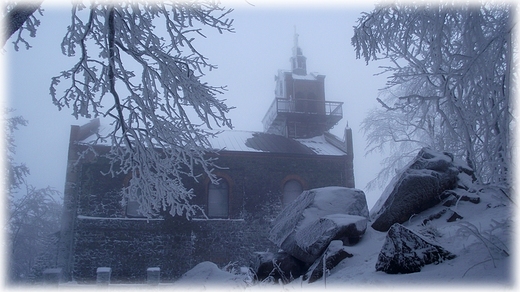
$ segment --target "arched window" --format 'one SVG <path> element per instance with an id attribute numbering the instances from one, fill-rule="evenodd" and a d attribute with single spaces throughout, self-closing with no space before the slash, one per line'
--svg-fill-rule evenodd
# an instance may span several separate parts
<path id="1" fill-rule="evenodd" d="M 210 182 L 208 188 L 208 217 L 219 218 L 228 218 L 229 214 L 229 186 L 228 182 L 224 179 L 220 178 L 219 182 L 215 184 Z"/>
<path id="2" fill-rule="evenodd" d="M 298 180 L 292 179 L 286 182 L 283 187 L 283 196 L 282 194 L 283 200 L 283 205 L 286 206 L 299 196 L 303 191 L 303 186 Z"/>

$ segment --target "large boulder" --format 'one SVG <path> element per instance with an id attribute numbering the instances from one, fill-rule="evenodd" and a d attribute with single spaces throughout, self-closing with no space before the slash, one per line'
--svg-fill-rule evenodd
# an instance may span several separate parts
<path id="1" fill-rule="evenodd" d="M 428 148 L 423 148 L 418 154 L 416 158 L 398 175 L 392 180 L 383 193 L 370 212 L 370 216 L 373 222 L 371 226 L 376 230 L 381 231 L 386 231 L 395 223 L 405 223 L 413 214 L 418 214 L 440 203 L 442 198 L 441 194 L 445 191 L 457 187 L 458 175 L 462 168 L 455 162 L 453 156 L 447 152 L 442 153 L 434 151 Z"/>
<path id="2" fill-rule="evenodd" d="M 390 274 L 419 272 L 423 266 L 432 263 L 437 264 L 445 260 L 453 259 L 455 255 L 446 250 L 441 246 L 434 244 L 423 238 L 416 233 L 396 222 L 388 231 L 385 241 L 379 254 L 376 266 L 376 271 L 382 271 Z"/>
<path id="3" fill-rule="evenodd" d="M 322 217 L 306 226 L 301 226 L 294 236 L 295 243 L 303 252 L 302 254 L 298 254 L 298 258 L 307 259 L 307 263 L 313 258 L 318 257 L 324 252 L 328 244 L 333 240 L 340 240 L 346 245 L 350 245 L 358 242 L 360 237 L 365 233 L 367 225 L 367 218 L 362 216 L 341 214 L 333 214 Z"/>
<path id="4" fill-rule="evenodd" d="M 364 192 L 360 190 L 342 187 L 327 187 L 305 191 L 283 210 L 275 220 L 269 234 L 269 239 L 279 247 L 293 256 L 304 262 L 312 264 L 323 252 L 332 240 L 341 240 L 346 243 L 352 243 L 357 241 L 365 231 L 369 213 Z"/>
<path id="5" fill-rule="evenodd" d="M 303 277 L 302 279 L 311 283 L 316 281 L 323 277 L 324 265 L 325 260 L 325 269 L 330 270 L 337 266 L 340 262 L 346 258 L 352 257 L 353 255 L 346 251 L 341 240 L 334 240 L 328 245 L 326 252 L 323 253 L 321 257 L 316 260 L 311 266 Z"/>

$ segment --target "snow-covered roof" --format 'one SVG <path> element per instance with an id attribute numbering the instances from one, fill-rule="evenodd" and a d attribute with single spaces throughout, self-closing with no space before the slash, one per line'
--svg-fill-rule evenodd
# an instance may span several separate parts
<path id="1" fill-rule="evenodd" d="M 309 148 L 313 150 L 316 154 L 323 155 L 345 155 L 346 153 L 330 143 L 325 139 L 324 135 L 320 135 L 312 138 L 304 139 L 297 139 L 297 141 Z"/>
<path id="2" fill-rule="evenodd" d="M 316 72 L 312 72 L 306 75 L 301 75 L 295 74 L 293 73 L 292 75 L 293 79 L 306 80 L 317 80 L 317 76 L 320 74 Z"/>
<path id="3" fill-rule="evenodd" d="M 323 135 L 306 139 L 291 139 L 280 135 L 249 131 L 226 130 L 222 132 L 216 137 L 209 139 L 211 144 L 214 149 L 223 149 L 228 151 L 251 152 L 264 152 L 281 153 L 326 155 L 339 156 L 346 155 L 346 153 L 328 142 Z"/>
<path id="4" fill-rule="evenodd" d="M 223 149 L 228 151 L 251 152 L 262 152 L 264 151 L 246 146 L 246 141 L 250 138 L 252 138 L 254 132 L 249 131 L 231 130 L 226 130 L 213 137 L 209 138 L 209 141 L 213 149 Z"/>
<path id="5" fill-rule="evenodd" d="M 319 76 L 324 76 L 316 72 L 311 72 L 305 75 L 301 75 L 293 73 L 291 70 L 279 70 L 280 77 L 281 76 L 283 76 L 283 74 L 289 74 L 291 75 L 293 79 L 302 80 L 317 80 L 318 75 Z"/>
<path id="6" fill-rule="evenodd" d="M 342 156 L 347 154 L 344 151 L 327 141 L 323 135 L 305 139 L 291 139 L 279 135 L 252 131 L 230 130 L 224 130 L 215 136 L 208 138 L 211 148 L 217 150 L 241 152 L 261 152 L 298 154 L 319 155 Z M 83 144 L 92 144 L 96 138 L 94 132 L 90 135 L 85 137 L 79 142 Z M 99 125 L 98 129 L 98 133 L 105 136 L 111 128 L 105 125 Z M 108 143 L 98 142 L 97 144 L 109 145 Z"/>

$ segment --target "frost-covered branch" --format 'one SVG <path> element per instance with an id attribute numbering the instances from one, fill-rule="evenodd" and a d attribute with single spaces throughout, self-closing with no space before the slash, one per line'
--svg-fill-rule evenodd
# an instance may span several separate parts
<path id="1" fill-rule="evenodd" d="M 387 144 L 407 144 L 408 148 L 397 147 L 392 150 L 416 149 L 417 145 L 423 143 L 435 149 L 449 151 L 460 156 L 465 156 L 469 164 L 473 165 L 477 178 L 483 183 L 491 183 L 507 187 L 511 185 L 511 163 L 512 141 L 510 137 L 514 121 L 510 98 L 513 88 L 512 60 L 513 46 L 511 39 L 515 25 L 513 7 L 506 4 L 500 5 L 485 3 L 480 6 L 442 3 L 418 5 L 397 2 L 378 5 L 373 12 L 363 14 L 354 30 L 352 41 L 358 58 L 362 58 L 367 62 L 382 59 L 388 59 L 391 65 L 382 69 L 389 75 L 385 91 L 399 94 L 378 100 L 383 107 L 377 110 L 366 119 L 363 126 L 369 142 L 368 152 L 385 148 Z"/>
<path id="2" fill-rule="evenodd" d="M 506 220 L 503 222 L 498 222 L 494 219 L 490 231 L 486 231 L 480 232 L 477 227 L 469 222 L 464 221 L 457 223 L 460 227 L 457 231 L 457 235 L 467 239 L 471 235 L 483 243 L 486 248 L 495 267 L 495 257 L 505 257 L 509 256 L 506 245 L 498 239 L 498 238 L 492 234 L 494 229 L 499 229 L 510 230 L 510 220 Z"/>
<path id="3" fill-rule="evenodd" d="M 71 107 L 74 116 L 93 117 L 103 116 L 112 120 L 110 133 L 98 139 L 112 142 L 111 150 L 106 156 L 112 161 L 107 175 L 131 174 L 130 184 L 123 188 L 124 200 L 134 200 L 140 202 L 142 214 L 149 215 L 168 209 L 172 215 L 192 215 L 198 208 L 188 204 L 194 193 L 183 186 L 183 178 L 190 177 L 197 179 L 204 173 L 213 179 L 212 171 L 216 166 L 214 160 L 206 158 L 209 146 L 208 137 L 215 134 L 203 128 L 223 127 L 233 127 L 225 115 L 231 108 L 217 98 L 226 88 L 212 86 L 200 80 L 207 70 L 216 69 L 196 48 L 194 38 L 203 36 L 204 29 L 214 29 L 220 32 L 233 32 L 232 21 L 227 17 L 231 11 L 211 2 L 187 2 L 128 2 L 112 5 L 94 2 L 88 7 L 76 3 L 72 10 L 72 22 L 62 43 L 62 51 L 69 56 L 79 56 L 76 65 L 52 79 L 50 90 L 54 103 L 60 108 Z M 195 173 L 200 168 L 203 173 Z"/>
<path id="4" fill-rule="evenodd" d="M 7 110 L 4 114 L 5 117 L 9 116 L 8 118 L 5 119 L 6 127 L 5 132 L 6 150 L 6 159 L 7 159 L 5 175 L 6 176 L 4 181 L 7 182 L 8 199 L 11 200 L 14 192 L 17 189 L 25 183 L 27 175 L 29 175 L 29 168 L 23 163 L 17 164 L 14 160 L 14 156 L 16 153 L 16 147 L 14 139 L 14 131 L 18 130 L 18 126 L 26 126 L 28 122 L 21 116 L 10 116 L 8 114 L 14 110 Z"/>

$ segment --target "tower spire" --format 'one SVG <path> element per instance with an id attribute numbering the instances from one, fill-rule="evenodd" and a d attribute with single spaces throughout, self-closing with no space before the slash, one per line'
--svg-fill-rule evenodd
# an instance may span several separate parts
<path id="1" fill-rule="evenodd" d="M 298 48 L 298 36 L 296 28 L 296 26 L 294 26 L 294 48 Z"/>
<path id="2" fill-rule="evenodd" d="M 303 54 L 301 49 L 298 44 L 298 36 L 299 36 L 296 31 L 296 27 L 294 27 L 294 38 L 293 53 L 291 59 L 292 71 L 294 74 L 301 75 L 307 75 L 306 66 L 306 58 Z"/>

